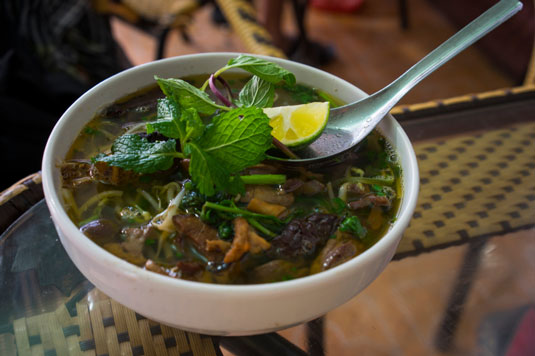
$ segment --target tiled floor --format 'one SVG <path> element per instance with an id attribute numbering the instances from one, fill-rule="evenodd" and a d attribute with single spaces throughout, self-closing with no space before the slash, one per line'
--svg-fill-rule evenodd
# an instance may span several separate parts
<path id="1" fill-rule="evenodd" d="M 477 336 L 484 319 L 494 312 L 508 310 L 522 305 L 535 304 L 535 261 L 534 229 L 491 239 L 485 246 L 482 260 L 458 324 L 451 350 L 444 353 L 437 350 L 433 341 L 445 309 L 467 247 L 454 247 L 390 263 L 382 275 L 362 293 L 327 315 L 325 327 L 327 355 L 477 355 L 479 347 Z M 366 91 L 372 92 L 387 84 L 453 33 L 454 29 L 423 0 L 410 1 L 411 28 L 407 31 L 400 31 L 396 0 L 376 0 L 367 2 L 360 12 L 352 15 L 340 15 L 313 10 L 309 12 L 308 23 L 311 38 L 334 47 L 337 58 L 323 68 L 359 86 Z M 402 103 L 414 103 L 512 86 L 512 81 L 494 68 L 480 52 L 473 48 L 467 50 L 428 78 L 404 98 Z M 186 45 L 175 32 L 169 38 L 166 56 L 213 51 L 227 51 L 238 52 L 246 50 L 228 28 L 215 26 L 211 21 L 212 9 L 207 7 L 198 12 L 190 28 L 193 42 Z M 115 33 L 134 65 L 153 60 L 156 46 L 154 39 L 119 21 L 113 21 Z M 306 347 L 304 326 L 299 326 L 280 333 L 302 347 Z M 285 28 L 288 33 L 296 32 L 289 14 L 285 14 Z"/>

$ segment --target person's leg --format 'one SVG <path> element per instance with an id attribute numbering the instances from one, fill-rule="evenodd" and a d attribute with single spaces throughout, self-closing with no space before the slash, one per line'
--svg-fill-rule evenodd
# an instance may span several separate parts
<path id="1" fill-rule="evenodd" d="M 258 20 L 266 29 L 270 34 L 273 40 L 274 44 L 285 52 L 289 46 L 289 40 L 285 35 L 282 28 L 282 21 L 284 6 L 284 0 L 259 0 L 257 3 L 257 14 Z"/>

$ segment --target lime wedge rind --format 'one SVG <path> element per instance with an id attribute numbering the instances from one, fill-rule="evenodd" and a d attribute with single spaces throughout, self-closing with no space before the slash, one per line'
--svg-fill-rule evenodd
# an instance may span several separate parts
<path id="1" fill-rule="evenodd" d="M 319 137 L 325 128 L 329 117 L 329 102 L 315 102 L 304 104 L 269 108 L 265 108 L 264 112 L 270 119 L 270 124 L 273 128 L 272 135 L 288 147 L 295 149 L 300 149 L 309 145 Z"/>

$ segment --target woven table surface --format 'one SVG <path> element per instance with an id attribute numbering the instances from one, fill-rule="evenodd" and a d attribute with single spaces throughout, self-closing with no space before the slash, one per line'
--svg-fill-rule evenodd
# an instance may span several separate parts
<path id="1" fill-rule="evenodd" d="M 0 354 L 5 355 L 92 355 L 203 355 L 217 355 L 216 350 L 211 337 L 187 332 L 166 326 L 147 319 L 109 298 L 95 288 L 77 302 L 64 304 L 54 311 L 17 319 L 13 323 L 13 332 L 0 334 Z"/>
<path id="2" fill-rule="evenodd" d="M 497 235 L 533 226 L 535 220 L 535 123 L 524 123 L 505 128 L 478 133 L 472 133 L 425 142 L 419 142 L 414 145 L 419 165 L 420 177 L 420 191 L 418 203 L 411 222 L 400 243 L 395 257 L 399 258 L 431 249 L 467 242 L 471 238 Z"/>

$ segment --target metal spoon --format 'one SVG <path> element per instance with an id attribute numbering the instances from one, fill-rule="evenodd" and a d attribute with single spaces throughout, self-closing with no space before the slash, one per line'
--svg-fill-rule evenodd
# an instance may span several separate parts
<path id="1" fill-rule="evenodd" d="M 344 154 L 350 153 L 373 129 L 400 99 L 417 84 L 435 70 L 522 9 L 522 3 L 517 0 L 501 0 L 422 59 L 389 85 L 372 95 L 353 103 L 330 110 L 329 122 L 319 139 L 305 149 L 298 152 L 301 159 L 284 160 L 284 164 L 290 166 L 306 166 L 310 168 L 314 168 L 338 162 L 344 159 Z"/>

